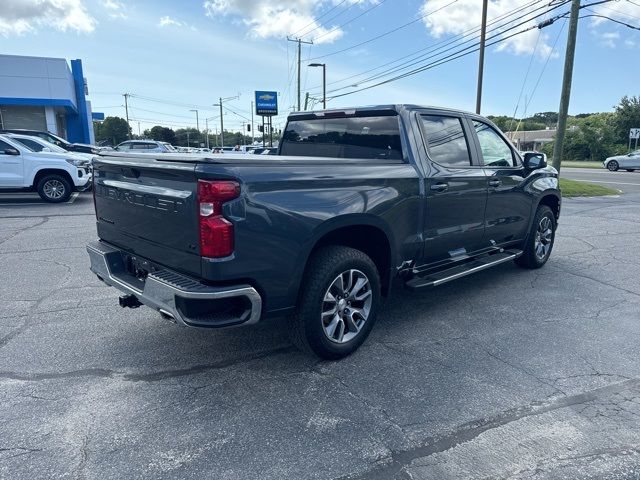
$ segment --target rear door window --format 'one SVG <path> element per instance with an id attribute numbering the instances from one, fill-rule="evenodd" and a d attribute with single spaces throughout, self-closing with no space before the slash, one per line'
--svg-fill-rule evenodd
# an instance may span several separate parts
<path id="1" fill-rule="evenodd" d="M 397 115 L 387 116 L 341 117 L 302 119 L 289 121 L 282 139 L 281 155 L 349 158 L 382 160 L 403 158 L 399 121 Z"/>
<path id="2" fill-rule="evenodd" d="M 430 158 L 435 162 L 441 165 L 456 168 L 462 168 L 471 166 L 471 159 L 468 144 L 460 118 L 454 117 L 435 115 L 421 115 L 422 120 L 427 142 L 427 148 Z"/>

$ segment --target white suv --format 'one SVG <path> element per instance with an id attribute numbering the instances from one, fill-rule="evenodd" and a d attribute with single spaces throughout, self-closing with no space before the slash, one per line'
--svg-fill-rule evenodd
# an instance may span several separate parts
<path id="1" fill-rule="evenodd" d="M 65 153 L 47 152 L 36 152 L 9 136 L 0 134 L 0 191 L 36 190 L 42 199 L 48 202 L 57 203 L 63 202 L 68 200 L 73 191 L 84 191 L 92 186 L 92 175 L 91 162 L 87 159 Z"/>

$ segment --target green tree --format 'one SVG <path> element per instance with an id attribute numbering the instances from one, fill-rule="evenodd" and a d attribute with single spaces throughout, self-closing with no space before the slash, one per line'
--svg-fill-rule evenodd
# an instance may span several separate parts
<path id="1" fill-rule="evenodd" d="M 171 144 L 176 144 L 176 134 L 171 128 L 159 126 L 154 126 L 148 131 L 148 135 L 152 140 L 167 142 Z M 147 132 L 145 129 L 145 135 Z"/>
<path id="2" fill-rule="evenodd" d="M 555 127 L 558 121 L 558 112 L 541 112 L 533 115 L 530 119 L 536 122 L 541 123 L 548 127 Z"/>
<path id="3" fill-rule="evenodd" d="M 201 143 L 205 143 L 204 140 L 204 135 L 195 128 L 185 128 L 181 129 L 177 129 L 175 132 L 175 144 L 173 145 L 184 146 L 199 147 Z"/>
<path id="4" fill-rule="evenodd" d="M 613 122 L 616 132 L 616 137 L 620 143 L 627 144 L 629 139 L 629 130 L 632 128 L 640 128 L 640 97 L 632 96 L 633 97 L 624 96 L 615 108 L 615 117 Z"/>
<path id="5" fill-rule="evenodd" d="M 116 145 L 128 139 L 131 134 L 131 129 L 125 119 L 118 117 L 110 117 L 112 116 L 104 118 L 106 119 L 100 123 L 96 122 L 94 124 L 94 130 L 96 142 L 104 142 L 112 145 Z"/>

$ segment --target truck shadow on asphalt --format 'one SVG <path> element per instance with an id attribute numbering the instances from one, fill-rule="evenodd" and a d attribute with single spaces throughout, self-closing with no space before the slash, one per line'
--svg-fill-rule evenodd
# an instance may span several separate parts
<path id="1" fill-rule="evenodd" d="M 534 283 L 544 272 L 523 270 L 510 263 L 435 288 L 413 291 L 405 290 L 401 281 L 394 284 L 391 297 L 384 302 L 371 335 L 352 357 L 361 359 L 370 354 L 371 350 L 405 342 L 436 342 L 439 338 L 462 335 L 461 329 L 471 325 L 475 329 L 488 329 L 497 318 L 507 320 L 512 312 L 522 312 L 522 300 L 540 301 L 541 291 Z M 163 343 L 168 351 L 163 356 L 167 364 L 183 364 L 187 358 L 191 366 L 172 372 L 145 373 L 126 375 L 133 380 L 157 380 L 167 376 L 188 375 L 215 368 L 221 368 L 265 358 L 279 356 L 282 360 L 272 364 L 275 370 L 290 362 L 308 369 L 320 364 L 340 363 L 322 361 L 308 354 L 300 352 L 289 342 L 287 318 L 280 317 L 263 320 L 255 326 L 216 330 L 197 330 L 176 328 L 171 325 L 136 337 L 135 349 L 145 349 L 144 341 Z M 554 273 L 549 269 L 548 274 Z"/>

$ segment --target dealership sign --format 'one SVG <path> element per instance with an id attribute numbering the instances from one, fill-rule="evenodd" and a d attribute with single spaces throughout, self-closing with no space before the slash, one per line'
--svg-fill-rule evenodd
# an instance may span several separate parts
<path id="1" fill-rule="evenodd" d="M 640 128 L 631 128 L 629 138 L 632 139 L 639 139 L 640 137 Z"/>
<path id="2" fill-rule="evenodd" d="M 277 92 L 271 91 L 255 91 L 256 113 L 257 115 L 266 116 L 272 116 L 278 114 L 277 100 Z"/>

